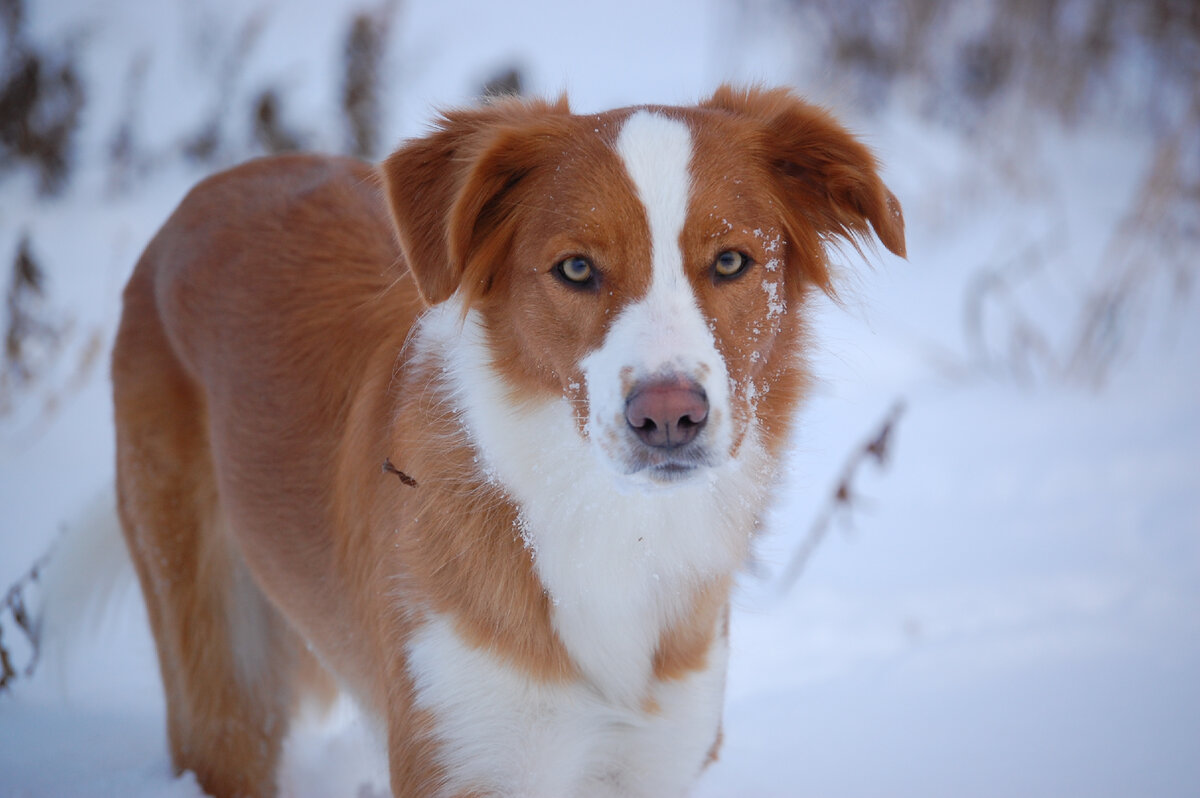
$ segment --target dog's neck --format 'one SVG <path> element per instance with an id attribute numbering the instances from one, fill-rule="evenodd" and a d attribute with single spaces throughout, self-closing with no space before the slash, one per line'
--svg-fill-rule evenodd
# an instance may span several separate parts
<path id="1" fill-rule="evenodd" d="M 451 302 L 433 308 L 422 320 L 418 347 L 445 363 L 445 388 L 474 449 L 481 478 L 504 493 L 517 508 L 517 525 L 537 576 L 550 602 L 550 621 L 576 668 L 609 699 L 629 704 L 643 700 L 651 676 L 670 676 L 673 670 L 703 666 L 708 643 L 721 634 L 732 576 L 747 559 L 751 537 L 767 498 L 772 463 L 752 431 L 737 458 L 691 482 L 665 487 L 638 489 L 594 455 L 575 422 L 569 401 L 557 398 L 515 406 L 507 397 L 503 379 L 491 366 L 486 334 L 477 315 Z"/>

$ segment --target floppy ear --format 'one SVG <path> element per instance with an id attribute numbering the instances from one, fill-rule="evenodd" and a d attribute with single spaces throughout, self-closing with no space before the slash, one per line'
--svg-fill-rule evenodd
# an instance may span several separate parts
<path id="1" fill-rule="evenodd" d="M 501 100 L 478 109 L 444 113 L 433 133 L 423 138 L 411 140 L 386 159 L 380 167 L 400 246 L 424 302 L 433 305 L 447 300 L 466 283 L 471 294 L 485 292 L 506 240 L 502 235 L 507 217 L 501 199 L 532 169 L 530 146 L 537 138 L 529 135 L 540 119 L 569 113 L 565 98 L 553 105 L 538 101 Z"/>
<path id="2" fill-rule="evenodd" d="M 755 119 L 763 126 L 762 155 L 767 159 L 788 217 L 789 237 L 808 252 L 812 279 L 826 291 L 832 291 L 820 243 L 831 238 L 841 238 L 856 247 L 869 240 L 871 231 L 888 250 L 902 257 L 906 252 L 903 217 L 900 204 L 879 178 L 875 156 L 823 109 L 800 100 L 786 90 L 738 90 L 723 85 L 705 105 Z"/>

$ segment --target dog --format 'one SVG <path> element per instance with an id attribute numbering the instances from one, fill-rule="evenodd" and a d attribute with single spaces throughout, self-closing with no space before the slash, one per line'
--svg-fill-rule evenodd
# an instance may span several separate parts
<path id="1" fill-rule="evenodd" d="M 836 239 L 860 246 L 873 236 L 896 255 L 905 251 L 903 216 L 871 153 L 826 112 L 783 90 L 723 88 L 695 107 L 642 106 L 576 116 L 565 102 L 511 99 L 442 114 L 429 134 L 406 142 L 377 167 L 345 158 L 289 155 L 258 159 L 204 180 L 190 192 L 145 250 L 127 284 L 113 358 L 119 516 L 146 603 L 161 669 L 172 763 L 214 796 L 270 796 L 288 720 L 301 697 L 347 690 L 379 727 L 396 796 L 666 796 L 684 794 L 719 750 L 732 583 L 759 528 L 798 407 L 808 388 L 806 302 L 814 292 L 834 290 L 825 248 Z"/>

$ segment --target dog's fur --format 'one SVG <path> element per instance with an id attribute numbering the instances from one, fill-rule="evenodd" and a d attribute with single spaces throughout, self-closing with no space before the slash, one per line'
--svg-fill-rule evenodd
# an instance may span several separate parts
<path id="1" fill-rule="evenodd" d="M 831 290 L 824 249 L 828 239 L 863 240 L 873 231 L 890 251 L 904 253 L 900 206 L 880 181 L 873 156 L 825 113 L 781 91 L 723 89 L 695 108 L 642 107 L 576 117 L 565 105 L 511 100 L 444 115 L 429 136 L 408 142 L 377 169 L 351 160 L 298 155 L 258 160 L 206 180 L 190 193 L 145 251 L 128 285 L 113 360 L 120 516 L 145 597 L 162 669 L 172 759 L 216 796 L 272 794 L 282 737 L 301 693 L 345 688 L 377 719 L 387 744 L 392 790 L 398 796 L 678 795 L 718 749 L 731 579 L 748 554 L 798 402 L 806 390 L 805 298 L 813 290 Z"/>

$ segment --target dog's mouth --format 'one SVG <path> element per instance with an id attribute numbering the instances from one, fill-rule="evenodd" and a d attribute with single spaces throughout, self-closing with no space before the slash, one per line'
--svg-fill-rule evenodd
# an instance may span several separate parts
<path id="1" fill-rule="evenodd" d="M 648 468 L 643 470 L 647 477 L 652 481 L 659 484 L 672 484 L 685 481 L 694 475 L 702 467 L 698 465 L 672 462 Z"/>
<path id="2" fill-rule="evenodd" d="M 687 447 L 681 451 L 667 453 L 639 451 L 633 454 L 627 474 L 641 476 L 656 484 L 667 485 L 686 481 L 700 473 L 711 465 L 710 458 L 706 450 L 701 447 Z"/>

